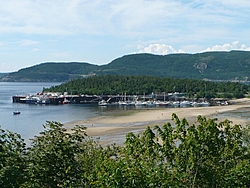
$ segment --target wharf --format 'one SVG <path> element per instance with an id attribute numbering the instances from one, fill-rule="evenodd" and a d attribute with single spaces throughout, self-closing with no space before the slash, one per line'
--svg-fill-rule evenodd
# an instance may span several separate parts
<path id="1" fill-rule="evenodd" d="M 12 102 L 15 103 L 20 103 L 39 104 L 44 104 L 37 101 L 41 101 L 46 99 L 46 104 L 51 104 L 56 105 L 69 103 L 82 104 L 90 104 L 99 103 L 97 102 L 101 99 L 100 98 L 99 96 L 80 96 L 74 95 L 60 96 L 56 97 L 54 96 L 46 97 L 34 95 L 30 96 L 24 96 L 14 95 L 16 96 L 12 96 Z"/>
<path id="2" fill-rule="evenodd" d="M 124 100 L 128 100 L 133 101 L 136 97 L 137 99 L 150 100 L 152 99 L 157 100 L 167 100 L 170 98 L 169 97 L 161 95 L 154 96 L 150 95 L 121 95 L 61 95 L 41 94 L 37 94 L 35 95 L 26 95 L 28 96 L 22 95 L 18 95 L 12 96 L 12 99 L 13 103 L 19 103 L 40 104 L 45 104 L 45 103 L 41 103 L 40 101 L 46 101 L 46 103 L 47 104 L 51 104 L 56 105 L 68 103 L 79 104 L 98 104 L 98 102 L 102 100 L 109 101 L 110 103 Z"/>
<path id="3" fill-rule="evenodd" d="M 167 94 L 169 95 L 158 95 L 160 94 L 154 95 L 62 95 L 58 94 L 58 95 L 43 93 L 44 94 L 26 95 L 18 95 L 12 96 L 12 99 L 13 103 L 18 103 L 39 104 L 48 104 L 57 105 L 69 103 L 74 104 L 98 104 L 99 101 L 106 101 L 110 103 L 116 103 L 120 101 L 130 101 L 139 100 L 148 101 L 152 100 L 159 101 L 181 101 L 186 100 L 183 94 L 173 95 Z M 209 100 L 209 102 L 213 105 L 214 105 L 218 104 L 218 100 L 220 102 L 222 102 L 217 99 L 215 100 Z M 202 99 L 197 99 L 193 98 L 188 100 L 192 101 L 196 101 L 200 102 L 201 100 Z M 225 99 L 222 100 L 225 101 Z"/>

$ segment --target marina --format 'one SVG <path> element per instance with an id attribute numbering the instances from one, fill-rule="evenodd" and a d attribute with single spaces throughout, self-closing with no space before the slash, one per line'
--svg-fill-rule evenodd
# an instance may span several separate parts
<path id="1" fill-rule="evenodd" d="M 54 82 L 49 83 L 41 82 L 37 83 L 33 82 L 0 82 L 0 115 L 1 113 L 0 122 L 0 127 L 5 130 L 7 129 L 12 132 L 20 134 L 28 143 L 29 139 L 39 134 L 39 132 L 43 131 L 43 125 L 48 121 L 56 121 L 61 123 L 65 123 L 81 119 L 86 119 L 94 116 L 98 116 L 102 109 L 99 109 L 97 105 L 84 105 L 78 104 L 62 105 L 42 104 L 13 102 L 12 97 L 19 94 L 25 98 L 27 96 L 32 96 L 35 92 L 35 94 L 43 89 L 43 87 L 48 87 L 61 84 L 60 83 Z M 15 112 L 20 112 L 19 114 L 13 113 Z"/>
<path id="2" fill-rule="evenodd" d="M 191 107 L 210 106 L 210 104 L 215 105 L 221 104 L 223 103 L 217 100 L 212 100 L 208 101 L 202 98 L 202 99 L 193 98 L 191 99 L 186 99 L 183 93 L 169 93 L 166 95 L 165 93 L 146 95 L 116 95 L 72 95 L 57 93 L 44 93 L 40 92 L 32 95 L 16 95 L 12 96 L 12 102 L 15 103 L 38 104 L 50 104 L 54 105 L 67 104 L 95 104 L 101 106 L 137 106 L 137 107 L 141 106 L 152 107 L 156 106 L 163 107 Z M 222 101 L 226 104 L 224 100 Z"/>
<path id="3" fill-rule="evenodd" d="M 208 101 L 211 106 L 207 108 L 200 107 L 203 99 L 193 101 L 193 107 L 186 108 L 178 107 L 182 101 L 185 101 L 182 94 L 176 93 L 172 98 L 170 94 L 163 95 L 157 94 L 153 96 L 156 98 L 152 98 L 152 95 L 138 95 L 137 103 L 133 103 L 134 95 L 125 95 L 116 95 L 111 97 L 110 95 L 97 96 L 83 95 L 82 96 L 76 95 L 77 96 L 62 94 L 64 95 L 53 96 L 49 103 L 40 102 L 31 103 L 19 99 L 23 98 L 36 97 L 38 96 L 42 99 L 46 99 L 45 94 L 40 92 L 43 87 L 49 87 L 54 85 L 58 85 L 61 83 L 34 83 L 0 82 L 0 111 L 1 115 L 0 122 L 1 127 L 20 134 L 26 141 L 36 135 L 41 131 L 43 131 L 43 125 L 48 121 L 56 121 L 70 126 L 81 125 L 88 127 L 88 133 L 93 136 L 100 136 L 106 132 L 104 128 L 111 129 L 113 126 L 129 130 L 132 125 L 150 124 L 153 121 L 160 121 L 165 122 L 171 117 L 166 117 L 165 115 L 171 116 L 173 112 L 183 117 L 181 113 L 189 115 L 193 110 L 193 114 L 200 114 L 204 111 L 209 111 L 209 113 L 217 113 L 225 107 L 232 108 L 237 105 L 224 106 L 227 104 L 231 104 L 230 102 L 226 103 L 224 99 L 216 99 Z M 141 117 L 135 116 L 136 117 L 120 115 L 118 120 L 116 115 L 112 117 L 112 114 L 128 114 L 143 112 L 148 114 Z M 102 136 L 101 141 L 109 140 L 111 137 L 118 139 L 113 133 L 109 137 L 109 135 Z M 244 116 L 246 120 L 249 116 L 248 111 L 243 111 L 239 116 Z M 55 99 L 62 102 L 56 104 L 52 104 Z M 13 111 L 19 111 L 20 115 L 13 115 Z M 97 104 L 102 101 L 106 105 L 100 106 Z M 100 118 L 99 122 L 90 119 L 93 118 Z M 77 104 L 72 102 L 74 98 L 79 103 Z M 233 118 L 232 113 L 229 113 L 230 118 Z M 146 101 L 152 101 L 147 103 L 149 105 L 145 105 Z M 170 106 L 171 101 L 175 106 Z M 219 105 L 223 105 L 223 107 L 219 107 Z M 213 110 L 215 106 L 217 110 Z M 96 130 L 92 133 L 92 129 Z M 139 121 L 145 121 L 142 123 Z M 116 120 L 116 122 L 111 121 Z"/>

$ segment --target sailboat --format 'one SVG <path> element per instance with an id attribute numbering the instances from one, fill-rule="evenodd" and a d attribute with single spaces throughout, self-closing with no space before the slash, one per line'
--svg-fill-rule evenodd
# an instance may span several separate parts
<path id="1" fill-rule="evenodd" d="M 205 85 L 205 95 L 204 100 L 205 101 L 201 102 L 201 106 L 205 107 L 210 106 L 210 104 L 207 100 L 206 102 L 206 83 Z"/>

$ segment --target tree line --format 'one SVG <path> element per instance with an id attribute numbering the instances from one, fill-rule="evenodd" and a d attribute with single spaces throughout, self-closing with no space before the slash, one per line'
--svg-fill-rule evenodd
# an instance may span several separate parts
<path id="1" fill-rule="evenodd" d="M 19 134 L 13 133 L 7 130 L 0 129 L 0 187 L 5 188 L 16 187 L 21 188 L 46 187 L 50 188 L 65 187 L 151 187 L 248 187 L 250 180 L 250 146 L 249 134 L 250 132 L 250 127 L 243 128 L 239 125 L 234 125 L 228 120 L 221 122 L 217 122 L 217 119 L 207 119 L 201 116 L 197 116 L 197 123 L 190 125 L 185 118 L 180 120 L 176 114 L 172 114 L 172 122 L 166 122 L 163 126 L 147 127 L 144 132 L 140 134 L 128 133 L 123 146 L 111 145 L 103 147 L 95 140 L 87 136 L 85 127 L 77 125 L 70 131 L 66 130 L 60 122 L 47 122 L 44 126 L 44 131 L 34 138 L 28 147 Z"/>
<path id="2" fill-rule="evenodd" d="M 68 82 L 62 84 L 58 86 L 54 86 L 50 88 L 44 88 L 44 91 L 57 92 L 67 92 L 70 94 L 78 94 L 101 95 L 113 95 L 125 93 L 130 95 L 145 94 L 147 95 L 153 93 L 168 93 L 177 92 L 186 93 L 186 97 L 211 98 L 219 97 L 226 98 L 240 98 L 249 92 L 250 88 L 249 86 L 244 84 L 233 82 L 214 82 L 201 80 L 189 79 L 163 78 L 159 77 L 145 76 L 128 76 L 108 75 L 103 76 L 92 76 L 84 78 L 72 80 Z"/>

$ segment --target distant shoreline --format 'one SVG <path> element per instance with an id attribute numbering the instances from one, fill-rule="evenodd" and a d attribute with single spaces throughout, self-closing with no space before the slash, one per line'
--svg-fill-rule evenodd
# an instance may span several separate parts
<path id="1" fill-rule="evenodd" d="M 181 119 L 185 117 L 190 124 L 194 124 L 196 120 L 199 115 L 203 116 L 207 118 L 217 118 L 219 122 L 224 121 L 226 119 L 232 121 L 232 124 L 239 124 L 243 126 L 249 123 L 245 118 L 230 117 L 223 116 L 222 113 L 238 110 L 246 107 L 250 107 L 250 99 L 245 98 L 243 99 L 239 99 L 228 101 L 233 105 L 221 106 L 200 107 L 180 108 L 169 108 L 149 109 L 145 109 L 135 110 L 128 114 L 122 114 L 126 112 L 121 111 L 120 114 L 112 114 L 91 118 L 84 120 L 78 120 L 73 122 L 65 123 L 64 126 L 71 129 L 75 125 L 82 125 L 87 127 L 87 131 L 88 136 L 95 138 L 100 137 L 100 144 L 110 144 L 115 143 L 119 145 L 123 144 L 125 140 L 125 135 L 130 132 L 139 133 L 143 132 L 148 125 L 152 127 L 156 125 L 162 126 L 167 122 L 173 123 L 171 119 L 174 112 Z"/>

